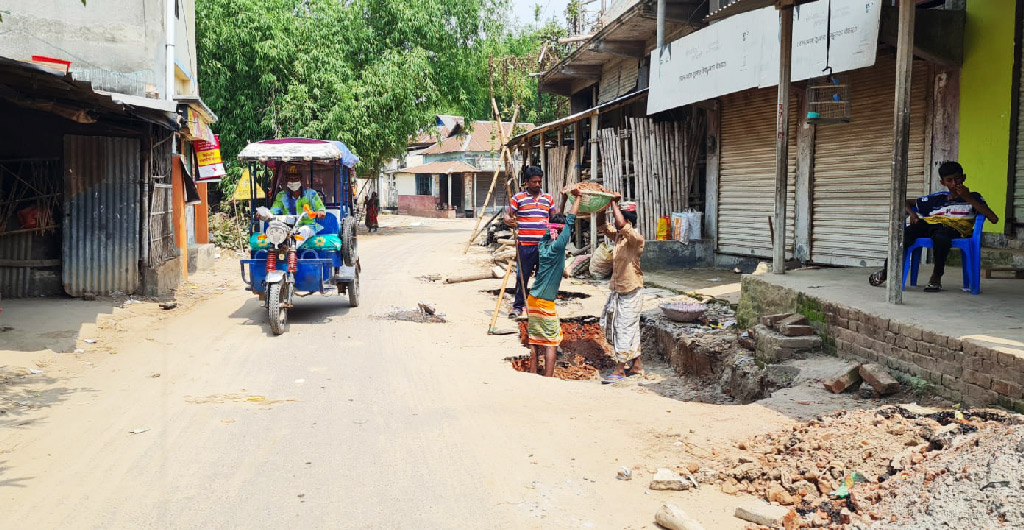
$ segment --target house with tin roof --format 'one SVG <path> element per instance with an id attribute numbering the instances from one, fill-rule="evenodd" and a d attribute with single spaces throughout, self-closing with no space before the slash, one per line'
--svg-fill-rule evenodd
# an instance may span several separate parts
<path id="1" fill-rule="evenodd" d="M 492 211 L 503 206 L 508 200 L 504 185 L 507 174 L 500 170 L 501 135 L 494 121 L 468 120 L 460 116 L 438 115 L 433 127 L 412 138 L 409 143 L 409 150 L 403 162 L 395 164 L 393 169 L 386 172 L 380 184 L 382 204 L 396 208 L 398 213 L 434 217 L 472 217 L 482 211 Z M 534 125 L 529 123 L 517 124 L 514 132 L 511 122 L 504 122 L 502 126 L 505 138 L 533 129 Z M 497 171 L 497 179 L 492 193 L 488 196 Z"/>

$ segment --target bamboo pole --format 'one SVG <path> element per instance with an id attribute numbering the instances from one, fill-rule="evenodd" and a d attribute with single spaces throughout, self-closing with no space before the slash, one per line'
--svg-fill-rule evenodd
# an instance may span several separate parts
<path id="1" fill-rule="evenodd" d="M 516 266 L 514 261 L 510 260 L 505 273 L 496 304 L 488 330 L 488 334 L 491 334 L 495 332 L 495 325 L 498 317 L 505 292 L 511 275 L 512 269 Z"/>
<path id="2" fill-rule="evenodd" d="M 506 155 L 510 153 L 508 148 L 503 140 L 498 164 L 492 176 L 492 180 L 486 197 L 484 203 L 484 208 L 481 209 L 481 213 L 477 218 L 477 222 L 472 233 L 471 237 L 464 248 L 463 253 L 467 252 L 472 243 L 479 235 L 478 231 L 483 217 L 483 211 L 490 200 L 496 184 L 498 176 L 501 172 L 506 159 Z M 515 107 L 511 123 L 513 130 L 517 122 L 519 111 L 519 106 Z M 503 130 L 499 121 L 499 130 L 504 141 Z M 505 164 L 506 173 L 510 166 Z M 500 114 L 495 115 L 500 118 Z"/>

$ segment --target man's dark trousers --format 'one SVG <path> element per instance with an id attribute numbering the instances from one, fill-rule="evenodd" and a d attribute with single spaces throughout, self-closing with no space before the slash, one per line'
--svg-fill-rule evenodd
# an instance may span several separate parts
<path id="1" fill-rule="evenodd" d="M 930 224 L 922 221 L 906 226 L 905 232 L 904 249 L 908 248 L 919 238 L 929 238 L 933 241 L 934 259 L 934 277 L 939 278 L 943 277 L 945 264 L 949 253 L 952 247 L 952 239 L 964 237 L 956 229 L 940 224 Z"/>
<path id="2" fill-rule="evenodd" d="M 526 293 L 531 276 L 535 273 L 539 262 L 539 247 L 536 245 L 518 245 L 518 256 L 516 278 L 514 309 L 521 311 L 525 308 L 525 303 Z M 527 285 L 522 285 L 524 281 Z"/>

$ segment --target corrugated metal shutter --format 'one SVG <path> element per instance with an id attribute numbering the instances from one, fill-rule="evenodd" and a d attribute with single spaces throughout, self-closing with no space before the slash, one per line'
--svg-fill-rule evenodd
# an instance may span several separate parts
<path id="1" fill-rule="evenodd" d="M 67 135 L 64 140 L 65 186 L 65 219 L 63 231 L 63 282 L 65 291 L 72 296 L 79 296 L 86 292 L 105 294 L 114 292 L 131 293 L 137 289 L 139 281 L 139 209 L 140 145 L 137 139 L 123 138 L 77 136 Z"/>
<path id="2" fill-rule="evenodd" d="M 502 208 L 508 205 L 509 200 L 505 188 L 505 182 L 503 174 L 498 176 L 491 200 L 486 207 L 486 211 L 493 212 L 495 208 Z M 485 207 L 484 203 L 492 180 L 493 174 L 479 173 L 475 175 L 476 181 L 476 196 L 474 205 L 474 209 L 480 207 Z"/>
<path id="3" fill-rule="evenodd" d="M 618 92 L 616 97 L 623 96 L 636 88 L 639 74 L 639 61 L 627 59 L 622 64 L 620 72 L 619 87 Z"/>
<path id="4" fill-rule="evenodd" d="M 1020 86 L 1018 96 L 1018 114 L 1016 156 L 1015 176 L 1013 192 L 1013 222 L 1017 225 L 1015 232 L 1018 238 L 1024 238 L 1024 66 L 1021 70 Z M 1022 61 L 1024 64 L 1024 47 L 1021 47 Z"/>
<path id="5" fill-rule="evenodd" d="M 603 70 L 599 84 L 598 103 L 601 104 L 615 99 L 620 93 L 619 84 L 623 60 L 607 63 Z"/>
<path id="6" fill-rule="evenodd" d="M 720 163 L 717 248 L 719 253 L 764 257 L 772 257 L 772 242 L 768 219 L 774 217 L 777 91 L 774 87 L 746 91 L 721 97 Z M 796 146 L 796 122 L 800 109 L 797 98 L 790 97 L 790 133 L 786 233 L 786 255 L 790 256 L 793 246 Z"/>
<path id="7" fill-rule="evenodd" d="M 28 296 L 31 269 L 27 267 L 0 267 L 0 298 L 18 298 Z M 21 233 L 19 234 L 0 235 L 0 258 L 15 260 L 27 260 L 32 258 L 32 244 L 34 233 Z"/>
<path id="8" fill-rule="evenodd" d="M 872 266 L 882 264 L 887 252 L 893 134 L 893 112 L 895 89 L 895 59 L 880 57 L 875 66 L 850 72 L 844 75 L 851 87 L 852 117 L 850 124 L 820 125 L 816 131 L 816 143 L 812 193 L 811 260 L 816 263 L 837 265 Z M 911 98 L 911 128 L 908 165 L 908 196 L 917 197 L 925 193 L 925 118 L 927 106 L 928 69 L 922 61 L 915 61 L 912 77 Z"/>

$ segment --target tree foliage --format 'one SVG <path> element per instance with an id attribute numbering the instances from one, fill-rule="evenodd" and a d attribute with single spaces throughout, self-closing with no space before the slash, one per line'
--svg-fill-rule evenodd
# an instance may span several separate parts
<path id="1" fill-rule="evenodd" d="M 505 109 L 515 101 L 524 105 L 522 122 L 552 119 L 555 111 L 546 97 L 539 105 L 535 79 L 527 75 L 538 68 L 537 58 L 546 41 L 565 32 L 555 25 L 517 27 L 510 24 L 507 0 L 197 0 L 197 32 L 200 81 L 203 97 L 220 118 L 217 128 L 226 160 L 231 160 L 248 142 L 283 136 L 304 136 L 345 141 L 362 159 L 360 173 L 373 173 L 385 161 L 402 153 L 410 136 L 430 125 L 436 113 L 454 113 L 481 120 L 491 118 L 488 61 L 491 56 L 506 67 L 495 86 L 495 95 Z"/>

